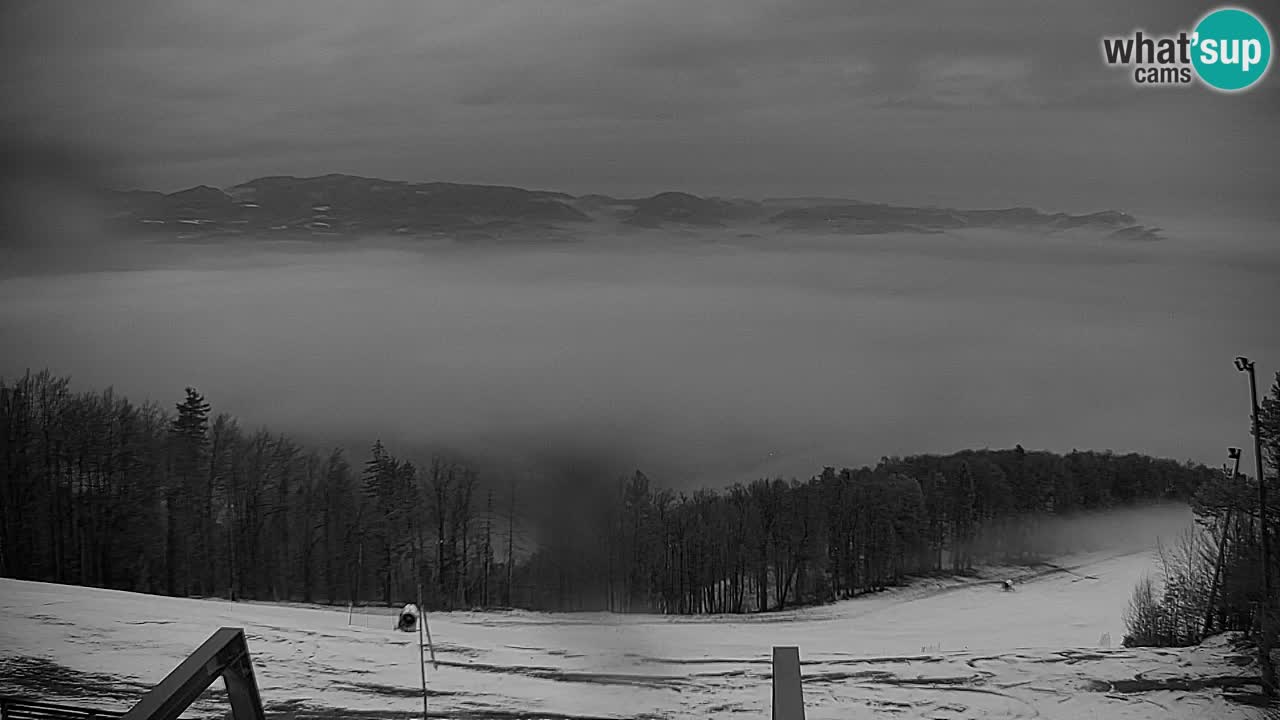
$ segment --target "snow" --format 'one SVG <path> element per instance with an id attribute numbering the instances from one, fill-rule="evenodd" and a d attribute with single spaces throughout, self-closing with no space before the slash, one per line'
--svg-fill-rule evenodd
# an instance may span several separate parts
<path id="1" fill-rule="evenodd" d="M 752 616 L 673 617 L 511 612 L 434 613 L 427 616 L 440 666 L 428 669 L 431 711 L 478 717 L 516 712 L 599 718 L 768 717 L 771 647 L 799 645 L 808 719 L 862 718 L 1244 718 L 1250 710 L 1225 699 L 1220 685 L 1242 685 L 1251 671 L 1223 639 L 1183 650 L 1099 648 L 1102 636 L 1123 637 L 1122 613 L 1135 581 L 1153 566 L 1149 552 L 1116 556 L 1082 556 L 1062 561 L 1057 572 L 993 571 L 978 579 L 922 582 L 909 588 L 823 607 Z M 3 579 L 0 583 L 0 692 L 18 692 L 5 669 L 37 657 L 135 689 L 157 682 L 220 626 L 244 627 L 265 705 L 407 713 L 422 710 L 416 634 L 395 632 L 385 623 L 348 627 L 346 609 L 182 599 Z M 211 715 L 227 705 L 215 692 L 195 709 Z M 1002 592 L 999 579 L 1015 576 L 1016 592 Z"/>

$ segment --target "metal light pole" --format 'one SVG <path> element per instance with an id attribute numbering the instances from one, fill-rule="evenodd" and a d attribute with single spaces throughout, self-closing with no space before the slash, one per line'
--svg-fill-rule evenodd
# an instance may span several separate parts
<path id="1" fill-rule="evenodd" d="M 1202 636 L 1208 636 L 1212 627 L 1212 620 L 1215 603 L 1219 587 L 1228 541 L 1228 535 L 1233 514 L 1234 506 L 1228 502 L 1220 533 L 1218 553 L 1203 625 Z M 1231 447 L 1228 450 L 1228 457 L 1235 462 L 1229 476 L 1230 483 L 1229 490 L 1234 488 L 1235 483 L 1239 476 L 1239 468 L 1241 457 L 1241 448 Z M 1228 469 L 1224 464 L 1224 475 Z"/>
<path id="2" fill-rule="evenodd" d="M 1270 655 L 1270 638 L 1269 607 L 1271 600 L 1271 575 L 1270 543 L 1268 529 L 1267 495 L 1261 445 L 1260 412 L 1257 398 L 1255 364 L 1247 358 L 1241 356 L 1234 359 L 1235 366 L 1239 371 L 1249 373 L 1252 428 L 1255 456 L 1255 465 L 1258 483 L 1259 519 L 1261 538 L 1263 595 L 1261 609 L 1262 640 L 1259 644 L 1259 661 L 1264 689 L 1269 696 L 1275 693 L 1275 677 Z"/>

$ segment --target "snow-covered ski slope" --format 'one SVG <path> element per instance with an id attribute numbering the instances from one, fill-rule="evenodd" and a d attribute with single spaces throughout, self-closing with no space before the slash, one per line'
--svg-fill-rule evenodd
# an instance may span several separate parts
<path id="1" fill-rule="evenodd" d="M 1223 698 L 1223 687 L 1241 686 L 1252 670 L 1221 640 L 1188 650 L 1123 649 L 1121 616 L 1135 581 L 1152 567 L 1151 553 L 1081 556 L 1059 562 L 1067 570 L 1025 576 L 1015 592 L 1003 592 L 992 574 L 985 581 L 922 583 L 907 589 L 821 607 L 764 615 L 699 618 L 523 613 L 441 613 L 428 616 L 440 666 L 428 674 L 431 713 L 456 718 L 768 718 L 771 646 L 793 644 L 801 648 L 806 706 L 811 720 L 861 718 L 1244 718 L 1256 714 Z M 422 710 L 415 636 L 381 628 L 348 627 L 346 610 L 182 599 L 8 580 L 0 582 L 0 692 L 29 693 L 44 686 L 51 697 L 121 708 L 160 679 L 219 626 L 244 626 L 268 712 L 335 717 L 402 717 Z M 213 690 L 192 710 L 193 717 L 227 708 Z M 1104 632 L 1112 637 L 1112 648 L 1101 647 Z"/>

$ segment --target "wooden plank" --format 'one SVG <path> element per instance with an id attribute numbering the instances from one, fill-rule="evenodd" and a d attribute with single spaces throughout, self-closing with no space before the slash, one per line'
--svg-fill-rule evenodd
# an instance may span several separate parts
<path id="1" fill-rule="evenodd" d="M 243 631 L 238 628 L 225 627 L 220 629 L 150 691 L 124 716 L 125 720 L 176 720 L 196 698 L 218 678 L 223 677 L 235 720 L 263 720 L 264 716 L 260 697 Z"/>
<path id="2" fill-rule="evenodd" d="M 122 712 L 93 708 L 82 707 L 9 697 L 0 697 L 0 706 L 4 720 L 35 720 L 39 719 L 56 720 L 91 720 L 95 718 L 118 718 L 123 716 Z"/>

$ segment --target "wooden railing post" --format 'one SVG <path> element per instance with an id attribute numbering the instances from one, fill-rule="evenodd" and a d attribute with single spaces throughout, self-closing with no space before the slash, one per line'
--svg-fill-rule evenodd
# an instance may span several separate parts
<path id="1" fill-rule="evenodd" d="M 773 650 L 772 669 L 772 720 L 804 720 L 805 716 L 799 656 L 799 649 L 795 646 L 775 646 Z"/>

